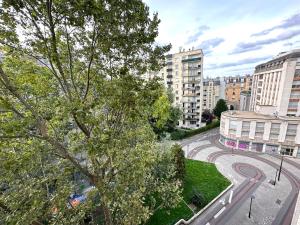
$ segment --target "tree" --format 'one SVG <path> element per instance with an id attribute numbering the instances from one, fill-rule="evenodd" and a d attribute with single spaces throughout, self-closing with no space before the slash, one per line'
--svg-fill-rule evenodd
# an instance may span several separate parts
<path id="1" fill-rule="evenodd" d="M 181 146 L 177 144 L 176 144 L 171 147 L 172 152 L 176 168 L 176 177 L 183 181 L 185 174 L 185 160 L 184 151 L 183 151 Z"/>
<path id="2" fill-rule="evenodd" d="M 218 117 L 219 120 L 221 116 L 221 113 L 228 110 L 228 108 L 224 99 L 219 99 L 214 109 L 213 110 L 214 115 Z"/>
<path id="3" fill-rule="evenodd" d="M 180 109 L 177 107 L 172 105 L 174 98 L 172 91 L 172 90 L 169 89 L 165 91 L 164 87 L 161 84 L 160 87 L 156 87 L 156 90 L 161 90 L 162 94 L 160 98 L 156 100 L 153 105 L 152 110 L 149 110 L 150 114 L 149 115 L 149 120 L 151 124 L 153 129 L 157 136 L 159 140 L 165 137 L 165 133 L 174 131 L 175 128 L 179 119 L 182 114 Z M 157 119 L 160 118 L 159 120 Z"/>
<path id="4" fill-rule="evenodd" d="M 207 125 L 208 124 L 212 122 L 213 117 L 212 113 L 208 110 L 207 109 L 202 112 L 202 117 L 204 123 L 205 121 Z"/>
<path id="5" fill-rule="evenodd" d="M 177 106 L 175 106 L 173 105 L 174 101 L 174 95 L 173 90 L 169 88 L 167 91 L 169 102 L 171 103 L 170 112 L 168 120 L 166 124 L 166 130 L 169 132 L 173 132 L 176 127 L 179 120 L 182 115 L 182 113 L 181 109 Z"/>
<path id="6" fill-rule="evenodd" d="M 25 224 L 59 223 L 64 224 L 82 224 L 86 217 L 98 209 L 102 212 L 105 224 L 141 224 L 147 220 L 156 207 L 152 204 L 146 205 L 144 198 L 149 195 L 162 200 L 162 208 L 176 205 L 178 201 L 179 183 L 174 177 L 173 164 L 168 164 L 163 175 L 156 177 L 156 168 L 164 154 L 155 143 L 156 138 L 148 121 L 149 110 L 160 106 L 159 102 L 165 98 L 161 89 L 152 89 L 159 84 L 144 81 L 139 77 L 148 70 L 158 70 L 170 46 L 161 46 L 154 45 L 158 32 L 159 20 L 157 14 L 150 16 L 148 7 L 140 0 L 126 1 L 63 1 L 3 0 L 0 9 L 0 45 L 4 58 L 0 65 L 0 145 L 0 185 L 6 185 L 6 189 L 0 193 L 0 220 L 10 225 L 21 221 Z M 73 174 L 79 174 L 96 188 L 88 194 L 86 203 L 72 209 L 68 208 L 67 199 L 76 189 L 78 183 Z M 154 114 L 159 126 L 163 126 L 167 119 L 164 108 Z"/>

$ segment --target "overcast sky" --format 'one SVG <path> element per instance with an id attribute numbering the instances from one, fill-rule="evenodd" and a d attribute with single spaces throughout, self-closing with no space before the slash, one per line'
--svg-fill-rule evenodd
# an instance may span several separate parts
<path id="1" fill-rule="evenodd" d="M 150 8 L 151 12 L 158 12 L 161 23 L 159 29 L 159 36 L 156 41 L 161 44 L 172 43 L 172 48 L 171 53 L 178 52 L 180 46 L 186 49 L 194 47 L 203 49 L 204 53 L 204 77 L 210 77 L 234 75 L 242 75 L 248 73 L 253 74 L 254 66 L 269 59 L 281 52 L 290 50 L 296 48 L 300 48 L 300 4 L 299 0 L 252 0 L 251 1 L 239 0 L 144 0 Z"/>

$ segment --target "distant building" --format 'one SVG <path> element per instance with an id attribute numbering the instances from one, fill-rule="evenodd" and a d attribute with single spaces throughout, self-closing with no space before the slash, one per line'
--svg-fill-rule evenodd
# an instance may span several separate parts
<path id="1" fill-rule="evenodd" d="M 202 103 L 203 89 L 203 79 L 202 81 L 203 73 L 203 53 L 201 49 L 193 49 L 188 51 L 182 50 L 178 53 L 169 55 L 166 56 L 166 66 L 158 72 L 154 72 L 146 74 L 145 77 L 146 79 L 150 79 L 156 76 L 161 77 L 166 87 L 172 89 L 175 97 L 174 101 L 174 105 L 178 106 L 182 110 L 183 114 L 182 118 L 179 122 L 179 127 L 192 128 L 197 128 L 201 126 Z"/>
<path id="2" fill-rule="evenodd" d="M 300 103 L 300 49 L 296 49 L 279 55 L 273 59 L 265 63 L 256 66 L 253 81 L 251 96 L 250 111 L 229 111 L 222 113 L 220 129 L 220 142 L 226 146 L 237 149 L 286 155 L 300 158 Z"/>
<path id="3" fill-rule="evenodd" d="M 239 109 L 242 111 L 249 111 L 250 105 L 251 95 L 251 91 L 242 91 L 240 95 L 240 105 Z"/>
<path id="4" fill-rule="evenodd" d="M 213 79 L 204 79 L 203 84 L 203 110 L 208 110 L 212 111 L 214 108 L 217 102 L 220 98 L 221 84 L 220 78 L 215 78 Z"/>
<path id="5" fill-rule="evenodd" d="M 251 91 L 252 81 L 252 76 L 248 75 L 244 76 L 226 77 L 225 78 L 225 85 L 226 83 L 225 92 L 225 99 L 227 103 L 228 107 L 228 108 L 238 110 L 240 106 L 240 93 L 244 91 Z"/>

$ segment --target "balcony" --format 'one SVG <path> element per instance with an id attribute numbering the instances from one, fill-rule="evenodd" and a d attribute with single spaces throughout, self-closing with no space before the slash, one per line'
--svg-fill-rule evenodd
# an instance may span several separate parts
<path id="1" fill-rule="evenodd" d="M 288 111 L 295 112 L 297 111 L 297 108 L 288 108 Z"/>
<path id="2" fill-rule="evenodd" d="M 201 57 L 196 57 L 194 58 L 183 59 L 182 62 L 183 63 L 190 62 L 201 61 Z"/>
<path id="3" fill-rule="evenodd" d="M 188 94 L 183 94 L 183 97 L 196 97 L 196 93 L 186 93 Z"/>

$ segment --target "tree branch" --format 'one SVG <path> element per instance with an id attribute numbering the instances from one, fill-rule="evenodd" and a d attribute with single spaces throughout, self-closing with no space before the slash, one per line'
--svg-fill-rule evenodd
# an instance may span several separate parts
<path id="1" fill-rule="evenodd" d="M 68 93 L 70 100 L 72 97 L 69 88 L 68 83 L 65 76 L 62 65 L 59 58 L 58 53 L 56 35 L 55 30 L 55 26 L 53 22 L 52 11 L 52 0 L 47 0 L 47 11 L 49 22 L 49 27 L 51 35 L 51 45 L 53 52 L 53 58 L 55 63 L 56 63 L 59 73 L 60 73 L 65 85 L 67 93 Z"/>
<path id="2" fill-rule="evenodd" d="M 93 61 L 94 55 L 94 47 L 96 40 L 96 32 L 95 25 L 94 23 L 93 34 L 92 39 L 91 50 L 91 54 L 89 64 L 88 63 L 87 79 L 86 92 L 85 90 L 84 98 L 82 99 L 86 99 L 87 96 L 89 91 L 90 81 L 90 74 L 91 66 Z"/>

